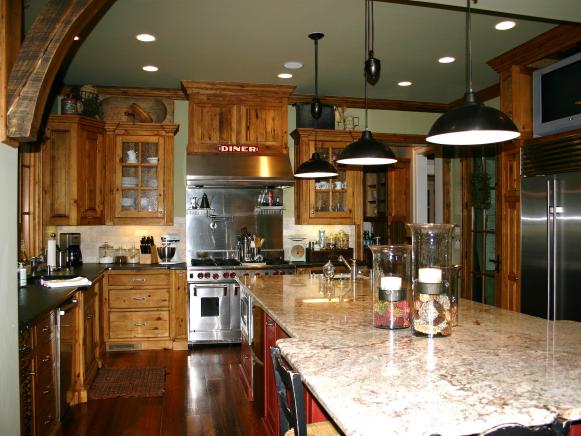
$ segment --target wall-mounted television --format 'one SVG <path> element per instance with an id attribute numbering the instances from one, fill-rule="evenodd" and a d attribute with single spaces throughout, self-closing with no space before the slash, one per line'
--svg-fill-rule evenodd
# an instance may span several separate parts
<path id="1" fill-rule="evenodd" d="M 533 73 L 533 136 L 542 136 L 581 128 L 581 52 L 538 70 Z"/>

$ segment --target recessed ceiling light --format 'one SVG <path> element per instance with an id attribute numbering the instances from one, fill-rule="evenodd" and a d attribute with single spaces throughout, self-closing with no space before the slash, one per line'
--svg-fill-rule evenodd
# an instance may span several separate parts
<path id="1" fill-rule="evenodd" d="M 303 67 L 303 63 L 302 63 L 298 61 L 288 61 L 283 64 L 284 67 L 288 69 L 299 69 Z"/>
<path id="2" fill-rule="evenodd" d="M 278 74 L 278 77 L 282 79 L 288 79 L 293 77 L 293 75 L 289 73 L 282 73 Z"/>
<path id="3" fill-rule="evenodd" d="M 152 42 L 156 40 L 156 37 L 153 35 L 145 33 L 141 34 L 136 35 L 136 39 L 143 42 Z"/>
<path id="4" fill-rule="evenodd" d="M 79 36 L 74 36 L 73 40 L 74 38 L 74 41 L 78 41 L 80 39 Z"/>
<path id="5" fill-rule="evenodd" d="M 506 20 L 508 21 L 503 21 L 498 23 L 495 25 L 495 29 L 500 30 L 507 30 L 511 29 L 516 26 L 516 23 L 513 21 Z"/>
<path id="6" fill-rule="evenodd" d="M 143 70 L 149 72 L 155 72 L 159 70 L 160 69 L 156 66 L 151 65 L 147 65 L 142 67 Z"/>
<path id="7" fill-rule="evenodd" d="M 448 64 L 446 63 L 451 63 L 455 61 L 455 58 L 450 56 L 446 56 L 439 59 L 438 60 L 439 63 Z"/>
<path id="8" fill-rule="evenodd" d="M 410 81 L 400 81 L 399 83 L 398 81 L 398 86 L 405 87 L 411 86 L 412 84 L 412 82 Z"/>

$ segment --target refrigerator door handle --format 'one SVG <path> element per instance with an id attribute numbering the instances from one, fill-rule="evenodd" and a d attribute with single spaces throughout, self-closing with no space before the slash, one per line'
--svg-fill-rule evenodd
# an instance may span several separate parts
<path id="1" fill-rule="evenodd" d="M 547 179 L 546 184 L 546 197 L 547 205 L 546 210 L 547 218 L 546 222 L 547 248 L 547 282 L 546 280 L 547 286 L 547 317 L 546 317 L 548 321 L 550 318 L 550 300 L 551 278 L 551 217 L 552 213 L 551 202 L 551 192 L 550 181 L 551 180 Z"/>
<path id="2" fill-rule="evenodd" d="M 554 176 L 553 181 L 553 261 L 552 265 L 553 271 L 553 320 L 556 320 L 557 316 L 557 250 L 557 213 L 559 213 L 559 209 L 563 210 L 557 206 L 557 180 Z"/>

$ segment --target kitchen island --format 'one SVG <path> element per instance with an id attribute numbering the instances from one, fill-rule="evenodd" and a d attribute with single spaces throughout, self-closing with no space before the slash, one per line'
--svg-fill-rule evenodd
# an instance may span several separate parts
<path id="1" fill-rule="evenodd" d="M 529 426 L 548 424 L 556 420 L 581 420 L 581 324 L 569 321 L 553 322 L 464 300 L 459 304 L 459 325 L 449 337 L 431 339 L 412 336 L 410 329 L 394 331 L 376 329 L 372 325 L 372 299 L 369 280 L 323 282 L 319 277 L 304 276 L 241 277 L 241 282 L 254 297 L 254 301 L 292 338 L 277 341 L 285 360 L 301 374 L 304 383 L 339 427 L 348 435 L 403 434 L 432 434 L 453 435 L 478 433 L 500 424 L 517 422 Z"/>

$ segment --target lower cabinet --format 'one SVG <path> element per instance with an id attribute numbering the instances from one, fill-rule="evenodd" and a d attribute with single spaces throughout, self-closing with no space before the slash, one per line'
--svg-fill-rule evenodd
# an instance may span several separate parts
<path id="1" fill-rule="evenodd" d="M 135 349 L 187 349 L 187 291 L 185 271 L 163 270 L 123 270 L 121 271 L 109 271 L 105 276 L 103 304 L 103 330 L 106 349 Z"/>
<path id="2" fill-rule="evenodd" d="M 34 435 L 43 436 L 56 434 L 60 428 L 60 422 L 57 411 L 56 358 L 56 328 L 55 311 L 51 311 L 38 321 L 35 325 L 20 332 L 19 343 L 20 375 L 21 430 L 22 436 Z"/>
<path id="3" fill-rule="evenodd" d="M 268 434 L 272 436 L 277 436 L 279 432 L 279 413 L 274 375 L 270 354 L 270 347 L 275 346 L 277 340 L 289 337 L 279 325 L 265 313 L 264 318 L 264 362 L 265 390 L 265 408 L 263 420 Z M 304 399 L 306 419 L 307 424 L 316 422 L 327 421 L 329 419 L 307 388 L 303 384 Z"/>

